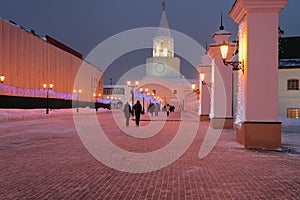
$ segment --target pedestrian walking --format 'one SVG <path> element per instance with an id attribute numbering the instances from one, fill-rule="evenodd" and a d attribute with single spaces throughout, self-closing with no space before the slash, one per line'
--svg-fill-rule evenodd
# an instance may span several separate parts
<path id="1" fill-rule="evenodd" d="M 154 107 L 155 116 L 158 116 L 158 113 L 160 109 L 160 106 L 157 102 Z"/>
<path id="2" fill-rule="evenodd" d="M 154 108 L 154 104 L 152 103 L 150 103 L 149 110 L 151 114 L 151 116 L 153 116 Z"/>
<path id="3" fill-rule="evenodd" d="M 168 103 L 166 106 L 166 110 L 167 116 L 169 116 L 170 110 L 170 105 Z"/>
<path id="4" fill-rule="evenodd" d="M 139 127 L 140 120 L 140 116 L 142 112 L 142 107 L 139 100 L 138 99 L 136 103 L 133 107 L 134 113 L 135 113 L 136 121 L 136 126 Z"/>
<path id="5" fill-rule="evenodd" d="M 129 121 L 130 117 L 132 110 L 131 112 L 131 107 L 128 103 L 127 101 L 126 104 L 124 106 L 123 110 L 126 120 L 126 125 L 128 128 L 129 125 Z"/>

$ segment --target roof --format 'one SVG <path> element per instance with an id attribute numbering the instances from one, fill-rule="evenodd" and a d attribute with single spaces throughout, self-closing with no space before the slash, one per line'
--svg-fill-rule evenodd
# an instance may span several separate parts
<path id="1" fill-rule="evenodd" d="M 71 54 L 81 59 L 83 58 L 82 54 L 69 47 L 61 42 L 48 35 L 45 36 L 47 41 L 51 44 Z"/>
<path id="2" fill-rule="evenodd" d="M 278 65 L 279 65 L 279 69 L 289 69 L 296 68 L 300 68 L 300 58 L 296 59 L 280 59 Z"/>
<path id="3" fill-rule="evenodd" d="M 300 68 L 300 37 L 280 37 L 279 40 L 279 61 L 278 66 L 279 64 L 279 69 L 287 69 Z"/>
<path id="4" fill-rule="evenodd" d="M 159 25 L 159 27 L 157 31 L 156 36 L 165 36 L 170 37 L 171 35 L 168 23 L 168 20 L 167 19 L 165 10 L 163 10 Z"/>

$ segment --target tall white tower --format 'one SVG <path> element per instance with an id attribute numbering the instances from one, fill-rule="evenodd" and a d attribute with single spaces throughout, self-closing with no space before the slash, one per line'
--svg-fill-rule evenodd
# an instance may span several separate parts
<path id="1" fill-rule="evenodd" d="M 153 57 L 147 58 L 146 61 L 146 76 L 149 77 L 173 78 L 177 78 L 181 77 L 180 74 L 180 59 L 175 57 L 174 56 L 174 40 L 171 36 L 171 32 L 169 28 L 165 10 L 166 6 L 165 2 L 162 3 L 163 9 L 162 14 L 159 26 L 156 35 L 153 39 Z"/>

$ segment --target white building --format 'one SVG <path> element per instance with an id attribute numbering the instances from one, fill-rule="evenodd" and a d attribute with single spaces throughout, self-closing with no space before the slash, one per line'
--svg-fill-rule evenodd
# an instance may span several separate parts
<path id="1" fill-rule="evenodd" d="M 284 38 L 279 38 L 279 70 L 278 89 L 279 87 L 278 98 L 279 96 L 278 102 L 279 110 L 278 108 L 279 116 L 293 118 L 299 118 L 300 102 L 300 92 L 299 88 L 300 72 L 300 51 L 299 53 L 300 45 L 300 37 L 288 37 Z"/>

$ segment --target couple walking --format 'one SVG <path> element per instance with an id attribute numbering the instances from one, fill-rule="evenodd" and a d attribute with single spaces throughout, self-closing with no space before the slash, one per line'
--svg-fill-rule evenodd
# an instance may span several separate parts
<path id="1" fill-rule="evenodd" d="M 125 105 L 123 110 L 126 120 L 126 125 L 128 128 L 129 124 L 130 115 L 134 112 L 136 119 L 136 125 L 138 128 L 140 120 L 140 116 L 142 112 L 142 107 L 139 100 L 138 99 L 136 103 L 133 107 L 133 109 L 131 109 L 131 107 L 128 103 L 128 101 Z"/>

